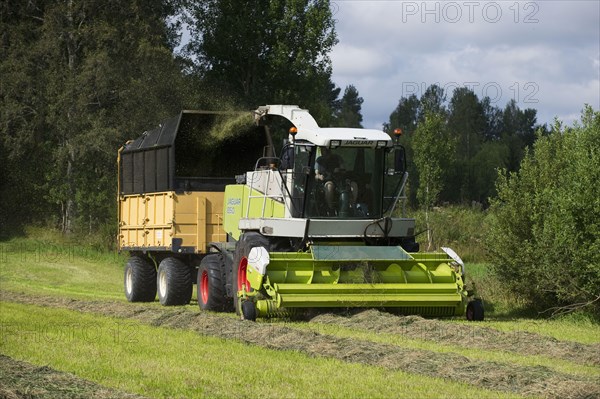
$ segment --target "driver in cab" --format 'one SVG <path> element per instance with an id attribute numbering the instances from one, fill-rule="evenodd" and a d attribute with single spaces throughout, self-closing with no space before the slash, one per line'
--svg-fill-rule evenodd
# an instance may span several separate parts
<path id="1" fill-rule="evenodd" d="M 336 185 L 334 182 L 334 173 L 338 173 L 345 170 L 344 162 L 341 156 L 334 153 L 331 149 L 324 147 L 320 147 L 321 156 L 317 157 L 315 165 L 315 178 L 320 181 L 324 182 L 323 186 L 325 194 L 325 199 L 329 208 L 334 208 L 336 198 Z M 358 186 L 355 182 L 351 182 L 351 192 L 355 203 Z"/>
<path id="2" fill-rule="evenodd" d="M 333 173 L 336 173 L 343 169 L 344 169 L 343 160 L 338 154 L 334 154 L 331 149 L 324 147 L 320 148 L 321 152 L 321 156 L 317 157 L 316 162 L 316 180 L 332 180 L 333 176 Z"/>

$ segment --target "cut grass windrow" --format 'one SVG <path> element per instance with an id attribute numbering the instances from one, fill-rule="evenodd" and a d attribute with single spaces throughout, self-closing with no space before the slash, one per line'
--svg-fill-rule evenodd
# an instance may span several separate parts
<path id="1" fill-rule="evenodd" d="M 297 322 L 285 324 L 290 327 L 319 332 L 319 333 L 381 343 L 387 343 L 406 348 L 427 350 L 444 353 L 453 353 L 466 356 L 471 359 L 504 363 L 512 363 L 527 366 L 543 366 L 563 373 L 579 375 L 600 379 L 600 368 L 587 365 L 582 365 L 576 362 L 539 355 L 530 355 L 526 353 L 518 354 L 511 352 L 496 350 L 487 350 L 428 340 L 412 338 L 398 334 L 375 332 L 359 327 L 351 328 L 333 324 L 328 324 Z"/>
<path id="2" fill-rule="evenodd" d="M 142 399 L 144 397 L 115 390 L 78 377 L 72 374 L 58 371 L 46 366 L 39 367 L 25 362 L 15 360 L 9 357 L 0 354 L 0 398 L 11 399 L 33 398 L 40 399 L 78 399 L 82 398 L 97 399 Z"/>
<path id="3" fill-rule="evenodd" d="M 591 395 L 600 396 L 600 386 L 595 378 L 558 372 L 550 368 L 541 366 L 526 366 L 472 359 L 456 353 L 443 353 L 427 350 L 401 347 L 397 345 L 345 337 L 338 337 L 286 326 L 278 323 L 247 323 L 221 314 L 193 311 L 188 308 L 160 308 L 154 305 L 136 305 L 119 302 L 96 302 L 50 298 L 43 299 L 15 295 L 12 299 L 24 303 L 36 303 L 111 316 L 136 319 L 146 324 L 192 330 L 204 335 L 236 340 L 272 349 L 297 351 L 311 356 L 331 358 L 348 362 L 382 367 L 389 370 L 397 370 L 472 384 L 479 387 L 510 392 L 522 395 L 581 398 Z"/>
<path id="4" fill-rule="evenodd" d="M 505 332 L 524 331 L 544 336 L 548 336 L 560 341 L 571 341 L 585 344 L 600 345 L 600 325 L 585 317 L 581 321 L 581 317 L 579 321 L 576 315 L 571 316 L 567 315 L 557 319 L 495 319 L 491 318 L 481 323 L 485 326 Z M 458 324 L 467 325 L 471 322 L 460 319 L 454 319 L 450 322 Z"/>
<path id="5" fill-rule="evenodd" d="M 525 331 L 501 331 L 476 323 L 467 324 L 455 323 L 437 319 L 427 319 L 417 316 L 399 316 L 373 309 L 353 312 L 347 315 L 331 313 L 321 314 L 312 318 L 311 322 L 316 323 L 341 326 L 349 328 L 356 328 L 372 332 L 399 335 L 410 338 L 433 341 L 439 343 L 458 345 L 468 348 L 503 351 L 510 352 L 521 355 L 537 355 L 561 359 L 581 364 L 595 366 L 600 366 L 600 344 L 583 344 L 578 342 L 560 341 L 554 338 Z"/>
<path id="6" fill-rule="evenodd" d="M 272 350 L 240 341 L 204 335 L 189 330 L 150 326 L 146 323 L 157 318 L 156 311 L 152 317 L 145 316 L 142 321 L 112 317 L 60 308 L 2 302 L 1 320 L 3 329 L 0 351 L 35 364 L 44 364 L 108 386 L 157 398 L 235 398 L 246 397 L 275 398 L 436 398 L 443 397 L 480 398 L 509 398 L 517 395 L 488 390 L 458 382 L 418 375 L 323 357 L 313 357 L 301 352 Z M 20 381 L 13 381 L 0 374 L 0 382 L 13 387 Z M 170 311 L 173 316 L 181 316 L 186 311 Z M 65 389 L 77 389 L 67 381 Z M 34 380 L 40 376 L 28 376 Z M 89 397 L 82 392 L 81 398 Z"/>

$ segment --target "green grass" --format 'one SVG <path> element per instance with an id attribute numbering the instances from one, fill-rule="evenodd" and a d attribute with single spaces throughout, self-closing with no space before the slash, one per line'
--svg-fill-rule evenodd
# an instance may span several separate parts
<path id="1" fill-rule="evenodd" d="M 488 276 L 488 265 L 485 263 L 466 263 L 465 268 L 465 273 L 469 279 L 481 280 L 483 278 Z"/>
<path id="2" fill-rule="evenodd" d="M 0 302 L 1 331 L 0 352 L 39 365 L 47 365 L 114 388 L 157 397 L 238 397 L 243 394 L 265 397 L 465 397 L 505 397 L 503 393 L 440 379 L 326 358 L 312 358 L 303 353 L 276 351 L 219 338 L 201 336 L 193 332 L 144 325 L 139 322 L 60 309 Z M 124 264 L 128 256 L 95 249 L 88 245 L 65 241 L 52 234 L 36 234 L 34 238 L 19 238 L 0 243 L 0 287 L 3 292 L 22 291 L 30 295 L 44 295 L 88 300 L 125 301 L 122 284 Z M 600 325 L 592 319 L 575 315 L 554 320 L 538 320 L 513 317 L 520 304 L 492 279 L 485 263 L 467 263 L 467 275 L 478 284 L 478 289 L 488 306 L 485 322 L 470 325 L 474 328 L 488 327 L 504 331 L 527 331 L 564 340 L 589 344 L 600 342 Z M 402 348 L 463 355 L 473 360 L 525 366 L 544 366 L 558 372 L 600 379 L 599 369 L 548 356 L 470 348 L 399 335 L 368 332 L 359 328 L 311 323 L 287 323 L 283 326 L 369 342 L 397 345 Z M 447 323 L 468 323 L 461 320 L 452 320 Z M 232 313 L 221 317 L 236 318 Z M 143 306 L 160 307 L 156 303 Z"/>
<path id="3" fill-rule="evenodd" d="M 21 291 L 32 294 L 53 295 L 78 298 L 113 299 L 123 299 L 123 266 L 127 258 L 125 254 L 96 249 L 91 246 L 79 243 L 75 241 L 68 242 L 51 235 L 46 235 L 33 239 L 18 238 L 7 242 L 0 242 L 0 284 L 3 290 Z"/>
<path id="4" fill-rule="evenodd" d="M 107 386 L 154 397 L 288 397 L 363 397 L 376 398 L 405 397 L 409 398 L 470 397 L 475 398 L 516 396 L 482 389 L 450 381 L 356 364 L 349 364 L 326 358 L 312 358 L 297 352 L 271 350 L 217 338 L 201 336 L 193 332 L 148 326 L 132 321 L 80 313 L 67 310 L 9 303 L 0 303 L 0 319 L 2 323 L 2 337 L 0 349 L 3 353 L 14 358 L 72 373 Z"/>
<path id="5" fill-rule="evenodd" d="M 489 264 L 485 263 L 466 263 L 465 267 L 466 273 L 466 280 L 469 285 L 474 284 L 477 291 L 477 295 L 484 300 L 486 317 L 488 319 L 514 319 L 516 316 L 529 318 L 537 316 L 530 308 L 529 303 L 517 295 L 508 287 L 500 283 L 496 277 L 491 274 Z"/>
<path id="6" fill-rule="evenodd" d="M 486 320 L 480 325 L 504 331 L 524 331 L 552 337 L 559 340 L 565 340 L 578 342 L 586 344 L 600 343 L 600 325 L 587 314 L 570 314 L 554 319 L 543 317 L 527 310 L 527 303 L 498 283 L 489 273 L 489 265 L 484 263 L 471 263 L 466 265 L 466 272 L 468 281 L 474 281 L 479 295 L 483 298 L 486 304 Z M 453 320 L 453 322 L 464 324 L 470 324 L 465 320 Z"/>

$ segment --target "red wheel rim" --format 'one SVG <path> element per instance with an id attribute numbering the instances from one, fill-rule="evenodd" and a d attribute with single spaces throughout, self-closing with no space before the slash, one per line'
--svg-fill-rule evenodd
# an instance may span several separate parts
<path id="1" fill-rule="evenodd" d="M 208 275 L 208 274 L 206 270 L 205 270 L 203 271 L 202 271 L 200 288 L 201 298 L 202 301 L 205 305 L 208 301 L 209 292 Z"/>
<path id="2" fill-rule="evenodd" d="M 244 283 L 246 287 L 246 291 L 250 291 L 250 285 L 247 279 L 247 269 L 248 261 L 246 257 L 245 257 L 241 259 L 238 269 L 238 280 L 237 278 L 238 291 L 241 291 L 243 288 Z"/>

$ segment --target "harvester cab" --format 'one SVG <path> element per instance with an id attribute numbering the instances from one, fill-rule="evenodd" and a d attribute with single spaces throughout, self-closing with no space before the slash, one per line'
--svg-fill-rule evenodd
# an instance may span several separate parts
<path id="1" fill-rule="evenodd" d="M 247 172 L 240 181 L 245 182 L 245 187 L 228 187 L 232 194 L 241 196 L 230 201 L 225 217 L 226 230 L 235 240 L 243 231 L 256 231 L 275 237 L 293 237 L 311 239 L 336 239 L 343 237 L 356 241 L 379 238 L 399 244 L 412 253 L 419 250 L 414 240 L 414 219 L 392 218 L 392 213 L 402 195 L 407 176 L 403 147 L 393 142 L 389 135 L 379 130 L 342 128 L 321 128 L 307 111 L 292 105 L 273 105 L 258 108 L 254 114 L 258 123 L 268 116 L 280 116 L 291 122 L 290 134 L 279 158 L 265 157 L 258 160 L 254 171 Z M 339 234 L 339 225 L 344 225 L 348 234 Z M 318 224 L 310 229 L 311 222 Z M 328 232 L 333 228 L 338 232 Z M 244 189 L 249 191 L 245 196 Z"/>

